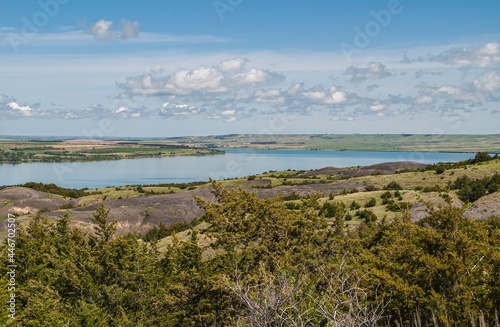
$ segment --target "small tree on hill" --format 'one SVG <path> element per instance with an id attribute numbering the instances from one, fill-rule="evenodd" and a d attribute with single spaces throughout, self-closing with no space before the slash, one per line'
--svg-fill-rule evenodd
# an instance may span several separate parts
<path id="1" fill-rule="evenodd" d="M 99 238 L 93 236 L 92 238 L 96 243 L 100 242 L 105 243 L 109 242 L 116 231 L 117 226 L 117 220 L 115 219 L 110 224 L 108 217 L 110 209 L 106 209 L 102 203 L 101 206 L 95 208 L 95 210 L 89 218 L 93 223 L 98 225 L 94 227 L 95 233 Z"/>

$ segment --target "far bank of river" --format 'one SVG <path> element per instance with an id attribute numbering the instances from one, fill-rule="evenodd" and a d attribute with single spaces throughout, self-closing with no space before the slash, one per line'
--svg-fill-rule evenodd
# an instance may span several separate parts
<path id="1" fill-rule="evenodd" d="M 232 149 L 225 148 L 226 155 L 149 158 L 91 162 L 41 163 L 0 164 L 0 185 L 12 185 L 21 184 L 32 181 L 36 182 L 53 183 L 63 187 L 74 188 L 99 188 L 109 186 L 120 186 L 138 184 L 179 183 L 197 181 L 208 181 L 209 177 L 216 179 L 232 178 L 256 174 L 271 170 L 303 170 L 316 169 L 328 166 L 342 167 L 365 166 L 384 162 L 405 161 L 414 161 L 429 164 L 440 162 L 453 162 L 468 159 L 474 157 L 474 153 L 403 152 L 334 151 L 286 150 L 266 150 Z"/>

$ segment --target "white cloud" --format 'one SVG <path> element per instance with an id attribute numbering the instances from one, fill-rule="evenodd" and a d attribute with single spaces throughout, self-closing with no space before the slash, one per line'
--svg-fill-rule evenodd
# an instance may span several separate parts
<path id="1" fill-rule="evenodd" d="M 233 115 L 235 114 L 235 110 L 226 110 L 222 112 L 222 115 L 226 116 L 229 115 Z"/>
<path id="2" fill-rule="evenodd" d="M 320 100 L 325 98 L 326 97 L 326 93 L 323 91 L 312 91 L 308 92 L 304 92 L 302 95 L 307 98 L 315 100 Z"/>
<path id="3" fill-rule="evenodd" d="M 227 60 L 216 66 L 207 68 L 203 66 L 190 71 L 186 70 L 181 70 L 166 76 L 153 73 L 146 75 L 128 78 L 126 82 L 117 84 L 130 96 L 154 96 L 177 95 L 189 95 L 197 92 L 202 94 L 211 93 L 217 93 L 221 94 L 233 92 L 266 85 L 272 85 L 282 82 L 284 79 L 283 75 L 265 70 L 254 68 L 248 70 L 244 69 L 245 59 L 237 59 L 233 60 Z"/>
<path id="4" fill-rule="evenodd" d="M 421 85 L 419 87 L 421 90 L 422 95 L 434 96 L 434 100 L 437 97 L 445 99 L 451 99 L 459 101 L 473 101 L 478 100 L 473 92 L 467 88 L 462 88 L 455 86 L 446 84 L 448 85 L 437 86 Z"/>
<path id="5" fill-rule="evenodd" d="M 345 103 L 347 100 L 347 94 L 344 92 L 341 91 L 337 91 L 332 93 L 330 97 L 327 97 L 324 101 L 325 104 L 338 104 Z"/>
<path id="6" fill-rule="evenodd" d="M 169 117 L 185 117 L 194 115 L 204 111 L 202 109 L 187 105 L 188 104 L 179 104 L 167 102 L 162 105 L 162 107 L 159 113 L 160 116 Z"/>
<path id="7" fill-rule="evenodd" d="M 136 21 L 132 22 L 123 18 L 122 17 L 121 24 L 121 38 L 123 39 L 127 39 L 137 37 L 139 34 L 139 23 Z"/>
<path id="8" fill-rule="evenodd" d="M 282 81 L 281 75 L 275 74 L 271 74 L 269 71 L 260 69 L 253 68 L 249 71 L 245 71 L 238 73 L 231 77 L 232 82 L 239 87 L 255 87 L 273 81 L 273 79 L 276 81 Z"/>
<path id="9" fill-rule="evenodd" d="M 449 64 L 468 66 L 475 66 L 483 68 L 491 65 L 500 62 L 500 44 L 496 42 L 491 42 L 480 48 L 464 47 L 454 47 L 441 53 L 440 55 L 432 56 L 428 59 L 431 61 Z"/>
<path id="10" fill-rule="evenodd" d="M 7 103 L 7 107 L 8 105 L 11 109 L 18 110 L 22 115 L 27 116 L 31 116 L 32 114 L 32 108 L 31 108 L 28 106 L 21 106 L 17 104 L 18 103 L 12 101 L 12 102 Z"/>
<path id="11" fill-rule="evenodd" d="M 500 77 L 496 71 L 488 71 L 473 81 L 473 84 L 476 90 L 482 93 L 486 93 L 493 92 L 500 90 Z"/>
<path id="12" fill-rule="evenodd" d="M 173 93 L 186 94 L 195 91 L 220 92 L 226 92 L 227 88 L 221 84 L 222 80 L 224 79 L 224 75 L 220 71 L 215 68 L 209 68 L 201 67 L 192 71 L 180 71 L 175 73 L 171 80 L 171 84 L 166 84 L 165 88 L 173 91 Z M 148 89 L 153 85 L 145 85 Z"/>
<path id="13" fill-rule="evenodd" d="M 113 34 L 111 29 L 113 24 L 113 22 L 111 21 L 107 21 L 103 19 L 102 19 L 97 22 L 91 25 L 90 30 L 89 28 L 89 33 L 99 40 L 109 40 L 111 39 Z"/>
<path id="14" fill-rule="evenodd" d="M 370 105 L 370 109 L 373 111 L 378 111 L 382 110 L 386 108 L 386 105 L 382 104 L 375 104 L 371 106 Z"/>
<path id="15" fill-rule="evenodd" d="M 124 39 L 123 40 L 137 37 L 139 34 L 140 24 L 136 21 L 132 22 L 124 18 L 120 21 L 120 26 L 118 30 L 113 29 L 114 22 L 102 19 L 97 22 L 92 24 L 88 30 L 88 32 L 98 40 L 107 41 L 112 41 L 120 39 Z"/>
<path id="16" fill-rule="evenodd" d="M 274 89 L 272 89 L 268 90 L 256 90 L 253 97 L 247 97 L 248 101 L 254 101 L 260 103 L 277 103 L 284 104 L 286 100 L 285 96 L 284 96 L 280 90 Z"/>
<path id="17" fill-rule="evenodd" d="M 248 60 L 240 58 L 237 59 L 227 60 L 226 60 L 222 62 L 217 66 L 218 70 L 223 71 L 221 72 L 235 71 L 239 71 L 241 70 L 243 66 Z"/>
<path id="18" fill-rule="evenodd" d="M 293 85 L 287 90 L 287 94 L 291 95 L 295 95 L 300 93 L 303 92 L 303 85 L 302 83 L 298 83 Z"/>
<path id="19" fill-rule="evenodd" d="M 370 62 L 367 68 L 359 68 L 351 66 L 345 71 L 345 75 L 351 76 L 350 81 L 354 83 L 360 83 L 365 81 L 369 79 L 381 79 L 386 77 L 391 76 L 391 73 L 387 71 L 385 65 L 379 62 Z"/>
<path id="20" fill-rule="evenodd" d="M 415 103 L 415 104 L 422 105 L 430 104 L 434 102 L 434 98 L 430 96 L 423 95 L 416 98 Z"/>

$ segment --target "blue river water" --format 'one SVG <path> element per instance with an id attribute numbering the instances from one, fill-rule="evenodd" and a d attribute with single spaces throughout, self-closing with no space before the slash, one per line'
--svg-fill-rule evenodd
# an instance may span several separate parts
<path id="1" fill-rule="evenodd" d="M 63 187 L 74 188 L 99 188 L 109 186 L 119 186 L 141 184 L 174 183 L 197 181 L 208 181 L 208 178 L 221 179 L 238 177 L 261 173 L 272 170 L 284 170 L 288 169 L 305 170 L 322 168 L 327 166 L 340 167 L 366 166 L 379 163 L 399 161 L 414 161 L 422 163 L 453 162 L 468 159 L 475 156 L 471 153 L 394 152 L 334 151 L 277 150 L 225 149 L 226 155 L 149 158 L 109 161 L 65 163 L 40 163 L 0 164 L 0 185 L 16 185 L 32 181 L 36 182 L 53 183 Z"/>

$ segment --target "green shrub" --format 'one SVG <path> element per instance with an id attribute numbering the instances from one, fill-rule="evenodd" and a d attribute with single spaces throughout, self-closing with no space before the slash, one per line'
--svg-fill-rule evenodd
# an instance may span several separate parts
<path id="1" fill-rule="evenodd" d="M 375 222 L 377 220 L 377 216 L 376 215 L 373 211 L 366 209 L 362 210 L 358 210 L 355 215 L 362 219 L 364 219 L 367 224 Z"/>
<path id="2" fill-rule="evenodd" d="M 356 210 L 362 207 L 361 206 L 361 205 L 354 200 L 353 200 L 350 205 L 350 210 Z"/>
<path id="3" fill-rule="evenodd" d="M 394 181 L 392 181 L 385 186 L 384 185 L 384 190 L 401 190 L 403 189 L 401 185 L 398 183 Z"/>
<path id="4" fill-rule="evenodd" d="M 373 185 L 368 185 L 366 186 L 365 187 L 365 191 L 369 192 L 372 191 L 377 191 L 381 189 Z"/>
<path id="5" fill-rule="evenodd" d="M 68 203 L 61 205 L 60 209 L 70 209 L 74 208 L 74 204 L 72 202 L 68 202 Z"/>
<path id="6" fill-rule="evenodd" d="M 345 207 L 343 203 L 341 202 L 325 202 L 321 207 L 319 211 L 319 215 L 324 215 L 324 217 L 329 218 L 335 217 L 339 215 L 343 216 L 345 211 Z"/>
<path id="7" fill-rule="evenodd" d="M 376 206 L 377 202 L 375 198 L 371 198 L 365 205 L 365 208 L 372 207 Z"/>
<path id="8" fill-rule="evenodd" d="M 442 165 L 439 165 L 435 168 L 436 174 L 441 174 L 445 172 L 446 168 Z"/>
<path id="9" fill-rule="evenodd" d="M 412 205 L 411 203 L 407 202 L 400 202 L 396 203 L 391 203 L 387 205 L 387 210 L 395 212 L 399 212 L 410 209 Z"/>

